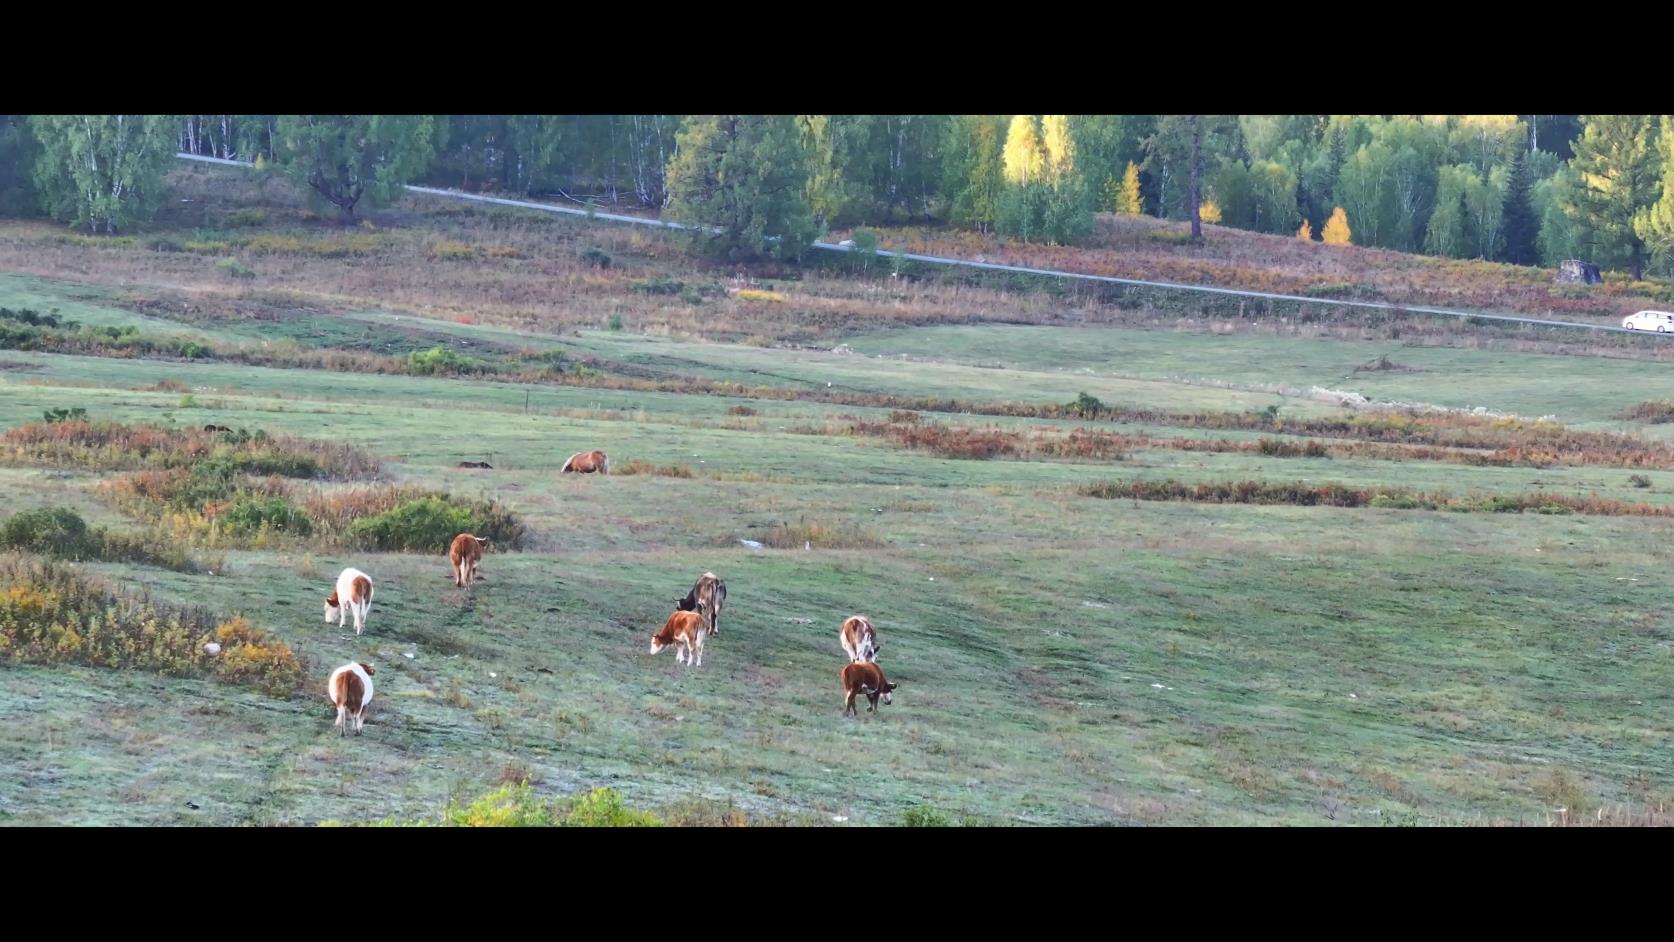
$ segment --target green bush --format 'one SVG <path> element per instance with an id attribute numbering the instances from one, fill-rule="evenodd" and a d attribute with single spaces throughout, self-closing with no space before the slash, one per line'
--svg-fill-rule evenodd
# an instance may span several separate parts
<path id="1" fill-rule="evenodd" d="M 99 542 L 97 535 L 73 509 L 62 507 L 51 507 L 17 513 L 0 527 L 0 545 L 58 558 L 74 560 L 93 558 L 98 554 Z"/>
<path id="2" fill-rule="evenodd" d="M 1423 506 L 1421 502 L 1415 498 L 1407 495 L 1379 494 L 1371 499 L 1369 506 L 1375 508 L 1408 509 L 1417 509 Z"/>
<path id="3" fill-rule="evenodd" d="M 900 822 L 902 827 L 951 827 L 955 824 L 949 815 L 931 805 L 919 805 L 907 809 L 900 815 Z"/>
<path id="4" fill-rule="evenodd" d="M 217 262 L 217 269 L 228 277 L 242 280 L 254 278 L 256 274 L 254 270 L 240 263 L 237 259 L 226 258 Z"/>
<path id="5" fill-rule="evenodd" d="M 423 375 L 467 374 L 480 373 L 488 371 L 487 365 L 480 361 L 460 355 L 445 347 L 438 346 L 425 351 L 415 351 L 409 354 L 408 365 L 413 372 Z"/>
<path id="6" fill-rule="evenodd" d="M 223 529 L 234 534 L 252 534 L 264 531 L 282 533 L 305 537 L 312 533 L 312 527 L 307 517 L 284 497 L 275 496 L 266 498 L 248 497 L 239 500 L 218 519 Z"/>
<path id="7" fill-rule="evenodd" d="M 465 806 L 450 802 L 443 812 L 443 825 L 459 827 L 661 827 L 663 822 L 651 814 L 626 807 L 620 794 L 609 788 L 599 788 L 570 801 L 546 802 L 535 796 L 527 783 L 497 789 Z"/>
<path id="8" fill-rule="evenodd" d="M 1064 410 L 1070 414 L 1086 418 L 1090 418 L 1106 411 L 1106 406 L 1097 398 L 1082 390 L 1076 399 L 1064 406 Z"/>
<path id="9" fill-rule="evenodd" d="M 612 265 L 613 261 L 611 256 L 605 252 L 595 247 L 590 247 L 579 253 L 580 260 L 592 266 L 601 269 L 609 269 Z"/>
<path id="10" fill-rule="evenodd" d="M 45 422 L 50 424 L 68 421 L 86 420 L 87 413 L 85 408 L 53 408 L 45 410 L 43 414 Z"/>
<path id="11" fill-rule="evenodd" d="M 656 295 L 678 295 L 687 287 L 683 281 L 664 277 L 656 277 L 635 282 L 630 285 L 630 290 L 640 293 Z"/>
<path id="12" fill-rule="evenodd" d="M 464 501 L 439 495 L 429 495 L 404 502 L 384 512 L 355 520 L 350 529 L 351 537 L 364 548 L 383 551 L 442 552 L 460 532 L 470 532 L 493 541 L 497 548 L 512 549 L 521 546 L 526 537 L 526 528 L 511 512 L 493 501 Z"/>

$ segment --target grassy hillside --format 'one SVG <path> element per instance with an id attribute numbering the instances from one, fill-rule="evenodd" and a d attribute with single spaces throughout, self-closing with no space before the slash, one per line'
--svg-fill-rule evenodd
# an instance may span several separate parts
<path id="1" fill-rule="evenodd" d="M 1231 317 L 1219 333 L 1160 310 L 997 285 L 843 272 L 755 272 L 757 299 L 642 232 L 413 203 L 357 234 L 315 224 L 283 193 L 192 170 L 176 180 L 200 201 L 133 242 L 80 239 L 37 225 L 0 224 L 0 305 L 133 332 L 127 340 L 30 334 L 34 348 L 0 351 L 0 429 L 40 421 L 46 408 L 83 408 L 93 420 L 197 430 L 207 423 L 355 445 L 384 459 L 383 482 L 289 480 L 291 495 L 395 485 L 500 501 L 530 528 L 524 550 L 489 554 L 471 591 L 456 590 L 440 553 L 378 552 L 281 532 L 235 533 L 215 514 L 150 515 L 110 483 L 136 471 L 0 446 L 7 514 L 60 505 L 113 532 L 187 541 L 205 571 L 96 559 L 76 564 L 122 587 L 248 619 L 295 650 L 307 671 L 301 688 L 276 695 L 214 676 L 90 666 L 71 658 L 1 661 L 0 822 L 290 824 L 423 817 L 512 781 L 558 797 L 605 785 L 673 819 L 716 820 L 731 806 L 762 820 L 883 825 L 938 816 L 1001 824 L 1359 824 L 1605 820 L 1664 823 L 1643 810 L 1674 797 L 1669 549 L 1674 463 L 1662 425 L 1616 417 L 1635 402 L 1674 397 L 1657 355 L 1594 357 L 1547 339 L 1431 325 L 1415 343 L 1371 322 L 1305 331 Z M 1093 485 L 1167 482 L 1294 484 L 1299 501 L 1326 484 L 1457 496 L 1455 510 L 1095 498 Z M 646 654 L 648 637 L 705 568 L 728 580 L 728 609 L 700 669 Z M 841 719 L 839 620 L 856 611 L 873 616 L 896 701 L 859 721 Z M 322 689 L 330 669 L 352 658 L 377 665 L 377 694 L 364 736 L 338 739 Z M 365 636 L 322 624 L 321 599 L 346 564 L 371 573 L 378 591 Z M 1315 396 L 1313 386 L 1437 406 L 1514 413 L 1512 420 L 1434 412 L 1396 419 Z M 565 457 L 595 447 L 611 454 L 611 477 L 558 476 Z M 1575 499 L 1582 511 L 1495 512 L 1530 494 Z M 180 336 L 205 345 L 204 356 L 167 357 L 137 341 Z M 438 346 L 469 362 L 426 375 L 422 354 Z M 1085 391 L 1109 408 L 1078 417 L 1059 408 Z"/>

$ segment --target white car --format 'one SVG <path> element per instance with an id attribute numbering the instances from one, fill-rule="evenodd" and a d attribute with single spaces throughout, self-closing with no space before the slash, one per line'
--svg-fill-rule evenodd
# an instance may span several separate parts
<path id="1" fill-rule="evenodd" d="M 1622 326 L 1629 330 L 1654 330 L 1658 332 L 1674 332 L 1674 314 L 1666 312 L 1646 310 L 1638 312 L 1624 319 Z"/>

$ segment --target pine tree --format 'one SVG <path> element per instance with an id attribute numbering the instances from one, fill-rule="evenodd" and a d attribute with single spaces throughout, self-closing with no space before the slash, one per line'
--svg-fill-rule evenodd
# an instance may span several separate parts
<path id="1" fill-rule="evenodd" d="M 1520 148 L 1513 156 L 1509 171 L 1503 216 L 1504 246 L 1500 256 L 1501 260 L 1520 265 L 1533 265 L 1538 263 L 1537 242 L 1539 227 L 1531 200 L 1532 182 L 1527 158 Z"/>
<path id="2" fill-rule="evenodd" d="M 679 135 L 677 151 L 668 168 L 669 218 L 706 227 L 692 231 L 700 250 L 731 259 L 757 258 L 765 253 L 784 259 L 798 259 L 818 231 L 807 198 L 807 162 L 801 134 L 794 117 L 781 115 L 694 115 Z"/>
<path id="3" fill-rule="evenodd" d="M 1572 165 L 1583 185 L 1565 193 L 1566 209 L 1586 228 L 1591 230 L 1591 241 L 1615 260 L 1627 261 L 1635 280 L 1643 278 L 1646 245 L 1633 226 L 1634 215 L 1657 200 L 1659 179 L 1656 142 L 1657 125 L 1653 115 L 1587 115 L 1581 138 L 1575 142 Z"/>
<path id="4" fill-rule="evenodd" d="M 1335 207 L 1322 233 L 1322 239 L 1326 244 L 1341 245 L 1352 245 L 1351 232 L 1346 214 L 1341 207 Z"/>
<path id="5" fill-rule="evenodd" d="M 1641 210 L 1635 215 L 1634 230 L 1650 249 L 1667 261 L 1674 261 L 1674 120 L 1665 114 L 1660 120 L 1660 131 L 1658 144 L 1659 160 L 1661 167 L 1661 195 L 1657 201 Z"/>
<path id="6" fill-rule="evenodd" d="M 1139 169 L 1133 161 L 1129 161 L 1126 167 L 1116 207 L 1116 212 L 1128 215 L 1140 215 L 1144 212 L 1140 188 Z"/>

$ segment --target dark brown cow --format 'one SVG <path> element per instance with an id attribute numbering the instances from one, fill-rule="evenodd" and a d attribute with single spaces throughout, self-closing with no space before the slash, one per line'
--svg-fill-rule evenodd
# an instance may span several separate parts
<path id="1" fill-rule="evenodd" d="M 710 636 L 718 636 L 718 618 L 724 607 L 727 594 L 726 583 L 711 572 L 705 572 L 698 580 L 686 596 L 676 601 L 678 611 L 697 611 L 707 616 Z"/>
<path id="2" fill-rule="evenodd" d="M 470 583 L 477 577 L 477 570 L 484 549 L 491 541 L 466 533 L 460 533 L 453 541 L 450 547 L 449 556 L 453 569 L 453 576 L 456 586 L 468 588 Z"/>
<path id="3" fill-rule="evenodd" d="M 841 623 L 839 635 L 840 643 L 852 662 L 875 662 L 878 649 L 881 647 L 870 619 L 864 615 L 855 615 L 846 619 Z"/>
<path id="4" fill-rule="evenodd" d="M 591 473 L 608 474 L 608 456 L 603 451 L 596 450 L 577 453 L 569 458 L 561 469 L 561 473 L 573 472 L 578 473 Z"/>
<path id="5" fill-rule="evenodd" d="M 685 663 L 689 666 L 701 666 L 702 651 L 708 631 L 708 625 L 704 616 L 697 612 L 675 611 L 651 640 L 650 653 L 655 655 L 668 646 L 677 646 L 676 658 L 678 663 Z"/>
<path id="6" fill-rule="evenodd" d="M 460 461 L 455 467 L 465 469 L 487 469 L 492 470 L 492 465 L 484 461 Z"/>
<path id="7" fill-rule="evenodd" d="M 842 669 L 841 676 L 845 694 L 843 716 L 857 716 L 855 701 L 857 694 L 864 694 L 870 703 L 868 712 L 875 713 L 880 694 L 885 704 L 891 703 L 891 694 L 899 685 L 887 681 L 882 670 L 877 664 L 869 662 L 851 662 Z"/>

